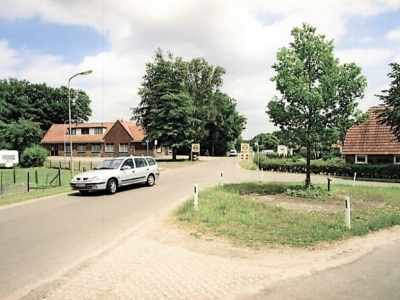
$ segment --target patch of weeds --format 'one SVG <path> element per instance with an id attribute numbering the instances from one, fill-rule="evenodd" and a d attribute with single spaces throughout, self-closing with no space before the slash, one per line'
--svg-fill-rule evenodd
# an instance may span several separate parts
<path id="1" fill-rule="evenodd" d="M 331 196 L 332 192 L 326 190 L 321 188 L 322 187 L 316 187 L 312 185 L 308 188 L 298 185 L 296 186 L 291 186 L 287 188 L 284 192 L 285 194 L 293 197 L 310 198 L 315 198 L 323 196 Z"/>

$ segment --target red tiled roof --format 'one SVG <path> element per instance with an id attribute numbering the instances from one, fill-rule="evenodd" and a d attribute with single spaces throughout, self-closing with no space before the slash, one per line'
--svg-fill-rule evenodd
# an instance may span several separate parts
<path id="1" fill-rule="evenodd" d="M 136 124 L 131 122 L 121 121 L 120 122 L 122 125 L 132 137 L 133 140 L 137 141 L 141 141 L 143 140 L 145 136 L 145 132 L 142 126 Z"/>
<path id="2" fill-rule="evenodd" d="M 389 126 L 377 124 L 378 119 L 379 121 L 378 115 L 380 110 L 385 108 L 381 106 L 376 107 L 371 107 L 367 112 L 370 116 L 364 123 L 352 127 L 347 131 L 342 151 L 342 154 L 347 155 L 396 155 L 400 154 L 400 144 L 391 130 Z"/>
<path id="3" fill-rule="evenodd" d="M 111 128 L 119 121 L 122 125 L 131 136 L 132 140 L 139 141 L 143 140 L 145 134 L 143 129 L 141 126 L 131 122 L 117 120 L 116 122 L 105 122 L 85 123 L 73 123 L 70 128 L 89 128 L 100 127 L 105 128 L 103 134 L 76 135 L 72 135 L 72 139 L 73 143 L 100 143 Z M 69 140 L 69 135 L 66 134 L 69 128 L 69 123 L 65 124 L 53 124 L 47 132 L 41 141 L 41 143 L 45 144 L 52 143 L 62 143 Z"/>

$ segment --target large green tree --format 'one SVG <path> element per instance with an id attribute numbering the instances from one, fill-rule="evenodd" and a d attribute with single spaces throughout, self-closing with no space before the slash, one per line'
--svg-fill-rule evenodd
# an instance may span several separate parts
<path id="1" fill-rule="evenodd" d="M 195 142 L 201 144 L 201 149 L 209 148 L 213 151 L 216 144 L 218 149 L 227 148 L 226 144 L 239 137 L 244 125 L 243 117 L 236 112 L 236 102 L 228 96 L 220 92 L 219 88 L 222 86 L 222 77 L 225 72 L 224 68 L 211 66 L 202 58 L 196 58 L 186 63 L 180 56 L 176 58 L 170 53 L 165 57 L 161 49 L 157 49 L 154 61 L 146 64 L 146 73 L 139 89 L 141 101 L 137 107 L 132 109 L 133 113 L 132 119 L 145 128 L 147 138 L 159 140 L 160 145 L 170 145 L 173 149 L 173 159 L 176 159 L 176 149 L 190 149 L 190 144 Z M 236 125 L 231 121 L 240 122 Z"/>
<path id="2" fill-rule="evenodd" d="M 19 119 L 18 121 L 12 121 L 9 123 L 5 123 L 0 120 L 0 149 L 7 149 L 18 150 L 21 154 L 24 149 L 32 146 L 39 143 L 44 133 L 41 129 L 39 123 L 23 119 Z"/>
<path id="3" fill-rule="evenodd" d="M 1 142 L 4 148 L 9 148 L 21 150 L 33 144 L 38 144 L 46 131 L 55 123 L 63 123 L 69 119 L 68 108 L 68 88 L 64 86 L 59 88 L 55 88 L 49 87 L 45 84 L 34 84 L 24 80 L 18 80 L 14 78 L 0 80 L 0 119 L 2 130 L 1 134 L 2 138 Z M 79 122 L 87 121 L 92 112 L 90 108 L 90 100 L 85 91 L 70 89 L 71 109 L 72 121 Z M 26 137 L 20 136 L 20 123 L 26 128 Z M 18 141 L 22 144 L 16 145 L 13 141 Z M 28 141 L 26 143 L 21 141 Z"/>
<path id="4" fill-rule="evenodd" d="M 237 143 L 241 138 L 241 134 L 245 128 L 246 118 L 238 113 L 236 107 L 236 100 L 229 97 L 226 93 L 217 92 L 214 96 L 213 106 L 216 111 L 215 118 L 206 123 L 206 127 L 209 133 L 209 134 L 202 144 L 205 149 L 210 149 L 212 155 L 224 155 L 232 148 L 239 149 L 236 147 L 232 147 L 232 145 Z"/>
<path id="5" fill-rule="evenodd" d="M 197 126 L 193 128 L 195 132 L 194 139 L 196 141 L 201 142 L 208 137 L 209 133 L 206 128 L 206 124 L 216 120 L 218 113 L 218 104 L 215 95 L 219 90 L 223 83 L 222 76 L 226 73 L 223 68 L 218 66 L 215 68 L 207 63 L 203 58 L 196 58 L 187 63 L 188 71 L 188 76 L 186 81 L 187 89 L 193 105 L 193 111 L 192 116 L 198 121 Z"/>
<path id="6" fill-rule="evenodd" d="M 382 101 L 385 106 L 380 114 L 380 123 L 390 126 L 392 131 L 400 142 L 400 65 L 397 63 L 391 63 L 389 64 L 392 70 L 387 76 L 393 81 L 391 81 L 389 89 L 381 90 L 382 94 L 376 96 Z"/>
<path id="7" fill-rule="evenodd" d="M 132 119 L 143 126 L 146 131 L 146 138 L 160 141 L 161 145 L 168 145 L 172 147 L 173 151 L 173 159 L 176 160 L 176 149 L 183 146 L 186 146 L 193 142 L 193 138 L 195 134 L 194 128 L 199 125 L 199 120 L 193 117 L 194 108 L 187 89 L 187 64 L 180 58 L 174 58 L 170 52 L 165 58 L 160 48 L 155 55 L 154 62 L 146 64 L 146 73 L 143 78 L 142 85 L 138 92 L 141 98 L 139 106 L 133 109 L 133 115 Z"/>
<path id="8" fill-rule="evenodd" d="M 0 80 L 0 121 L 6 122 L 17 121 L 21 118 L 39 123 L 42 130 L 47 131 L 53 123 L 62 123 L 69 118 L 68 113 L 68 87 L 55 88 L 49 87 L 45 84 L 34 84 L 24 80 L 18 80 L 14 78 Z M 90 100 L 85 91 L 70 89 L 71 108 L 72 120 L 75 122 L 80 122 L 87 121 L 92 112 L 90 108 Z"/>
<path id="9" fill-rule="evenodd" d="M 341 65 L 333 53 L 334 48 L 333 41 L 326 40 L 324 35 L 316 35 L 316 29 L 304 23 L 302 28 L 295 28 L 291 31 L 294 41 L 290 43 L 288 47 L 281 48 L 277 53 L 277 62 L 272 66 L 276 74 L 271 80 L 275 82 L 277 90 L 282 94 L 280 98 L 275 96 L 267 105 L 267 113 L 272 121 L 297 145 L 307 147 L 307 170 L 305 184 L 307 188 L 311 185 L 310 168 L 311 150 L 314 145 L 321 144 L 329 145 L 339 140 L 345 133 L 357 120 L 357 99 L 362 99 L 367 80 L 361 73 L 361 69 L 353 63 L 349 63 Z"/>

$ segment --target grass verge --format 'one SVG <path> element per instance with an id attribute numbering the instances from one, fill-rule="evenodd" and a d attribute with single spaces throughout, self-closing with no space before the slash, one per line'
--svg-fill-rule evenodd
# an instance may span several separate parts
<path id="1" fill-rule="evenodd" d="M 283 183 L 246 183 L 242 184 L 231 184 L 205 189 L 199 193 L 199 210 L 195 212 L 192 198 L 175 211 L 174 215 L 179 224 L 190 230 L 192 235 L 199 237 L 203 235 L 214 235 L 228 240 L 234 244 L 255 247 L 267 246 L 272 247 L 280 245 L 295 247 L 311 247 L 323 242 L 332 242 L 366 234 L 400 224 L 400 204 L 397 198 L 399 188 L 369 187 L 352 187 L 344 185 L 335 185 L 333 192 L 310 198 L 303 196 L 301 198 L 288 196 L 285 192 L 288 188 L 293 189 L 293 184 Z M 345 226 L 345 218 L 344 205 L 342 211 L 291 209 L 269 204 L 246 197 L 250 195 L 259 197 L 269 195 L 279 199 L 306 202 L 311 205 L 343 203 L 345 194 L 352 199 L 351 230 Z"/>
<path id="2" fill-rule="evenodd" d="M 50 196 L 71 191 L 70 185 L 69 184 L 71 176 L 70 170 L 62 169 L 60 170 L 61 180 L 61 187 L 59 184 L 58 173 L 58 169 L 52 169 L 45 167 L 41 167 L 39 168 L 26 168 L 4 169 L 0 169 L 2 182 L 1 185 L 0 202 L 0 206 L 11 204 L 38 198 Z M 28 172 L 29 174 L 29 193 L 28 190 Z"/>

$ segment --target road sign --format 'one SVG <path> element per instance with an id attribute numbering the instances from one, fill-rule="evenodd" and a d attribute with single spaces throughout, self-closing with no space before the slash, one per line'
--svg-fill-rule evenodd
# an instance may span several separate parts
<path id="1" fill-rule="evenodd" d="M 250 147 L 249 144 L 250 143 L 242 143 L 241 146 L 241 152 L 249 152 Z"/>
<path id="2" fill-rule="evenodd" d="M 192 144 L 192 152 L 200 152 L 200 144 Z"/>

